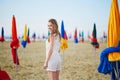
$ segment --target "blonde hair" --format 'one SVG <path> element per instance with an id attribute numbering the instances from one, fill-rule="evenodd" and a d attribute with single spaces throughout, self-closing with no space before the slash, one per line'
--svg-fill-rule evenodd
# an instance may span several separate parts
<path id="1" fill-rule="evenodd" d="M 53 25 L 53 33 L 50 34 L 52 34 L 56 33 L 57 36 L 58 34 L 61 41 L 61 36 L 59 30 L 58 29 L 58 25 L 56 20 L 55 19 L 51 19 L 47 22 L 51 22 Z M 50 40 L 50 35 L 48 38 L 49 42 Z"/>

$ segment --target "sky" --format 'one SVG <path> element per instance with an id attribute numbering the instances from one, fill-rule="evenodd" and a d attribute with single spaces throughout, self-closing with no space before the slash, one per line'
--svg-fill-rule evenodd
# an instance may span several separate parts
<path id="1" fill-rule="evenodd" d="M 41 37 L 43 34 L 47 35 L 48 31 L 47 25 L 49 19 L 53 18 L 57 20 L 59 27 L 59 32 L 61 28 L 61 22 L 63 19 L 64 23 L 64 26 L 67 33 L 68 34 L 72 34 L 73 36 L 75 28 L 77 28 L 79 33 L 79 31 L 84 31 L 84 35 L 87 36 L 89 31 L 90 36 L 92 34 L 94 22 L 96 24 L 97 34 L 98 38 L 102 36 L 104 31 L 107 32 L 107 28 L 108 24 L 109 15 L 111 3 L 112 0 L 0 0 L 0 30 L 3 26 L 5 31 L 5 36 L 11 36 L 12 16 L 15 15 L 16 19 L 16 23 L 18 35 L 21 36 L 23 35 L 23 30 L 26 23 L 28 28 L 30 28 L 30 37 L 35 31 L 36 35 Z M 118 0 L 119 6 L 119 10 L 120 8 L 120 0 Z"/>

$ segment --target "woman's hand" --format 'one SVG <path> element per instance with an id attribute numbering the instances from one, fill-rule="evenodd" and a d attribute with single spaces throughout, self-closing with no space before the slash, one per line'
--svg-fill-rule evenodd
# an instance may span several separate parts
<path id="1" fill-rule="evenodd" d="M 48 65 L 48 63 L 46 61 L 43 66 L 44 69 L 47 69 Z"/>
<path id="2" fill-rule="evenodd" d="M 60 52 L 60 48 L 58 52 L 59 54 Z"/>

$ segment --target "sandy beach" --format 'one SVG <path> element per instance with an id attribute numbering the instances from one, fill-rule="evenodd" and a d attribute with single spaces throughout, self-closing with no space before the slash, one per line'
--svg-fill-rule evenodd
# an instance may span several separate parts
<path id="1" fill-rule="evenodd" d="M 60 76 L 60 80 L 109 80 L 110 78 L 110 76 L 109 75 L 105 75 L 98 73 L 97 69 L 99 62 L 100 53 L 105 47 L 106 49 L 106 43 L 100 43 L 100 48 L 95 50 L 90 43 L 91 42 L 87 42 L 75 44 L 74 42 L 70 41 L 69 40 L 68 45 L 69 48 L 64 51 L 64 56 L 63 58 L 63 54 L 62 56 L 63 51 L 59 52 L 62 53 L 60 54 L 62 58 L 63 62 L 61 71 Z M 31 42 L 29 45 L 28 43 L 26 48 L 22 48 L 22 46 L 21 45 L 17 52 L 20 60 L 20 64 L 18 67 L 18 72 L 16 72 L 15 64 L 13 64 L 11 52 L 11 50 L 9 46 L 10 42 L 6 42 L 0 43 L 0 65 L 1 69 L 7 71 L 11 79 L 12 80 L 48 80 L 48 76 L 46 70 L 43 69 L 43 66 L 45 58 L 45 41 L 39 41 L 35 42 Z"/>

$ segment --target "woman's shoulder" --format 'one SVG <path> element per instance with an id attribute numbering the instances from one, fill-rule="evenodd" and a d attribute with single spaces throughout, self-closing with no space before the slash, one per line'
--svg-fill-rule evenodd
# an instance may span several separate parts
<path id="1" fill-rule="evenodd" d="M 59 39 L 59 34 L 55 33 L 54 34 L 50 34 L 50 38 L 54 40 Z"/>

